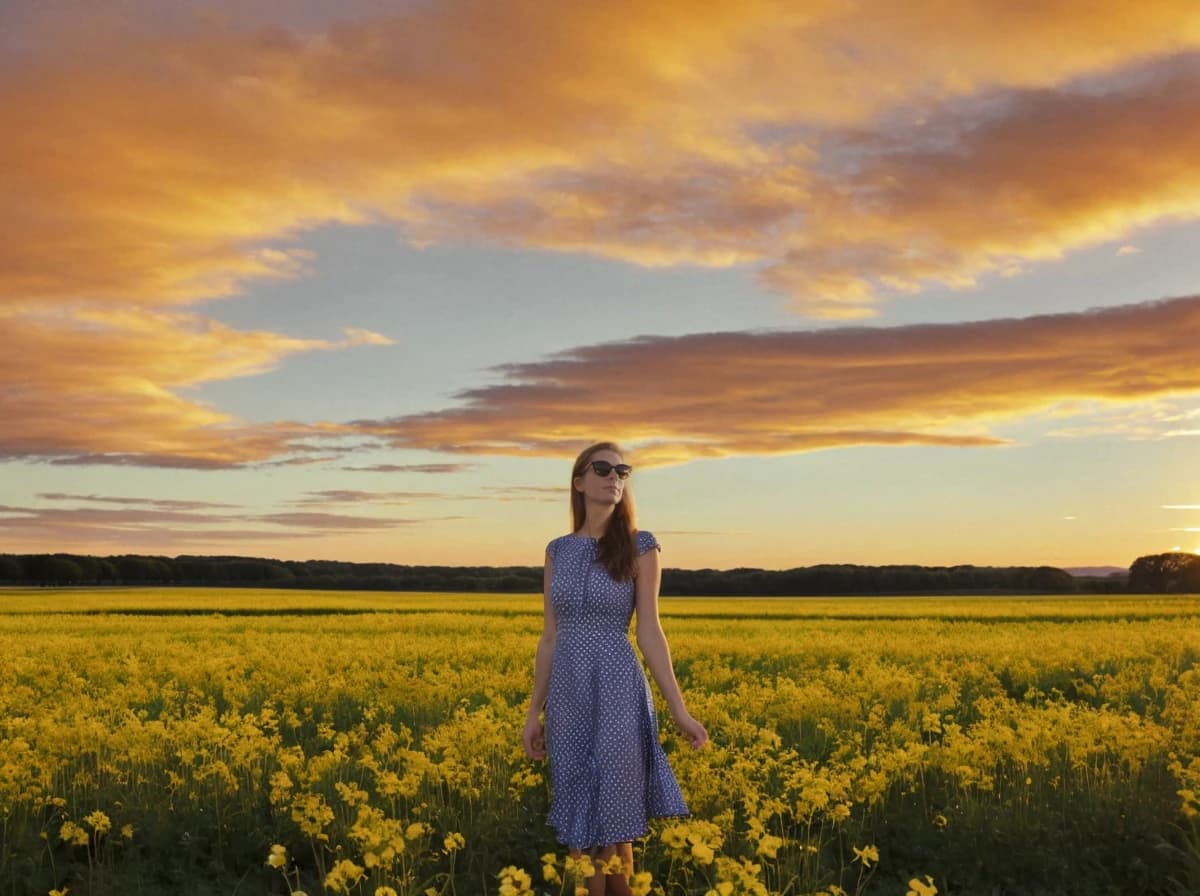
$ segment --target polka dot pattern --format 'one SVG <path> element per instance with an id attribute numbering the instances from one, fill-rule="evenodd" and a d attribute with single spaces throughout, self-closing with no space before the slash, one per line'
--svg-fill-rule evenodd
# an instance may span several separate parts
<path id="1" fill-rule="evenodd" d="M 597 540 L 568 534 L 549 542 L 552 564 L 551 599 L 556 625 L 556 638 L 546 705 L 546 733 L 552 793 L 548 823 L 556 829 L 559 842 L 571 848 L 583 849 L 634 840 L 647 834 L 647 819 L 689 814 L 677 782 L 659 742 L 655 712 L 649 684 L 627 634 L 635 606 L 635 584 L 614 581 L 597 558 Z M 640 530 L 635 537 L 637 554 L 660 547 L 652 533 Z"/>

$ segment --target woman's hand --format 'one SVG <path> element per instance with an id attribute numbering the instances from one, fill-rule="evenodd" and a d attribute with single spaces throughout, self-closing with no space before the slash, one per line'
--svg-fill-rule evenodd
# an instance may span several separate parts
<path id="1" fill-rule="evenodd" d="M 701 723 L 685 711 L 674 717 L 674 723 L 679 729 L 695 750 L 704 746 L 709 739 L 706 729 Z"/>
<path id="2" fill-rule="evenodd" d="M 522 738 L 525 751 L 528 757 L 534 759 L 544 759 L 546 755 L 544 724 L 536 717 L 527 718 L 523 731 Z"/>

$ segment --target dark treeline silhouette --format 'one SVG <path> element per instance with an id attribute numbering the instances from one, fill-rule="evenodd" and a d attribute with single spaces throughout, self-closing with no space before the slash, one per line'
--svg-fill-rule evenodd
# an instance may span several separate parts
<path id="1" fill-rule="evenodd" d="M 27 555 L 0 554 L 0 584 L 43 586 L 94 585 L 132 586 L 143 585 L 300 588 L 316 589 L 536 593 L 542 590 L 542 567 L 449 567 L 327 561 L 285 561 L 247 557 L 182 555 L 177 557 L 130 555 L 99 557 L 59 553 Z M 859 594 L 962 594 L 1170 592 L 1200 592 L 1200 556 L 1176 553 L 1140 557 L 1133 563 L 1129 576 L 1076 577 L 1057 567 L 984 567 L 974 566 L 930 567 L 911 565 L 869 566 L 845 564 L 802 567 L 788 570 L 740 569 L 664 569 L 662 588 L 663 595 L 734 596 L 771 596 Z"/>
<path id="2" fill-rule="evenodd" d="M 1129 591 L 1153 593 L 1200 593 L 1200 555 L 1180 551 L 1139 557 L 1130 567 L 1128 585 Z"/>

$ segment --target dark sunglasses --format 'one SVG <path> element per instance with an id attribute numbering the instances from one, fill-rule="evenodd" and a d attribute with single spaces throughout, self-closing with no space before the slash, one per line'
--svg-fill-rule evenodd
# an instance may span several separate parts
<path id="1" fill-rule="evenodd" d="M 614 465 L 606 461 L 591 461 L 590 465 L 593 471 L 599 476 L 606 479 L 610 473 L 615 470 L 619 479 L 624 480 L 628 478 L 633 470 L 632 466 L 623 463 Z"/>

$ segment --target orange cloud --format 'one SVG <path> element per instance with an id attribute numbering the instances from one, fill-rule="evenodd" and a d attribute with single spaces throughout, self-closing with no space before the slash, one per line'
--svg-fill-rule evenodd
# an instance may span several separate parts
<path id="1" fill-rule="evenodd" d="M 380 531 L 462 518 L 454 516 L 419 518 L 398 518 L 326 513 L 221 514 L 196 510 L 168 510 L 140 507 L 133 509 L 103 509 L 88 507 L 49 508 L 0 505 L 0 532 L 8 541 L 36 544 L 88 543 L 98 545 L 115 542 L 124 542 L 147 546 L 162 545 L 174 551 L 187 544 L 233 543 L 239 541 L 285 541 L 297 538 L 315 538 L 335 533 Z M 250 527 L 242 529 L 228 528 L 232 523 Z M 119 502 L 132 499 L 112 499 Z"/>
<path id="2" fill-rule="evenodd" d="M 992 95 L 969 110 L 948 112 L 918 127 L 847 140 L 841 150 L 855 160 L 855 170 L 834 175 L 813 191 L 811 227 L 792 235 L 793 247 L 763 274 L 766 283 L 793 294 L 800 309 L 833 317 L 867 313 L 881 291 L 916 292 L 926 280 L 965 286 L 984 273 L 1011 274 L 1027 261 L 1058 258 L 1070 249 L 1118 238 L 1157 221 L 1195 218 L 1200 204 L 1200 62 L 1199 54 L 1170 60 L 1126 73 L 1127 83 L 1087 82 L 1070 90 L 1021 92 Z"/>
<path id="3" fill-rule="evenodd" d="M 379 472 L 383 473 L 406 472 L 428 473 L 439 474 L 464 472 L 474 468 L 477 464 L 467 463 L 431 463 L 427 464 L 377 464 L 365 467 L 349 466 L 342 467 L 344 471 L 359 472 Z"/>
<path id="4" fill-rule="evenodd" d="M 303 497 L 287 502 L 296 505 L 312 505 L 369 503 L 402 504 L 415 500 L 444 499 L 450 496 L 437 492 L 412 492 L 398 491 L 376 492 L 361 490 L 337 489 L 308 492 Z"/>
<path id="5" fill-rule="evenodd" d="M 60 493 L 39 493 L 38 497 L 45 500 L 64 501 L 76 501 L 88 503 L 115 504 L 127 506 L 141 506 L 150 507 L 160 510 L 189 511 L 207 509 L 236 509 L 240 505 L 225 503 L 188 500 L 158 499 L 111 496 L 83 495 Z"/>
<path id="6" fill-rule="evenodd" d="M 305 440 L 321 439 L 328 454 L 330 438 L 340 434 L 336 425 L 289 423 L 251 424 L 181 395 L 182 390 L 207 382 L 248 376 L 274 368 L 284 358 L 295 353 L 335 349 L 384 338 L 358 332 L 339 342 L 294 339 L 273 333 L 238 331 L 197 315 L 132 309 L 112 310 L 77 308 L 58 312 L 0 311 L 7 347 L 0 359 L 0 415 L 7 423 L 0 432 L 0 458 L 42 457 L 91 462 L 191 467 L 224 467 L 316 452 Z"/>
<path id="7" fill-rule="evenodd" d="M 312 445 L 342 430 L 333 424 L 249 424 L 183 396 L 188 385 L 260 373 L 294 352 L 387 342 L 386 337 L 350 330 L 343 342 L 298 340 L 274 333 L 239 333 L 176 309 L 201 300 L 234 296 L 250 281 L 304 277 L 317 261 L 297 237 L 318 227 L 390 222 L 412 243 L 480 238 L 525 247 L 594 253 L 639 264 L 758 265 L 764 284 L 790 294 L 805 313 L 831 317 L 869 314 L 881 295 L 935 281 L 958 285 L 1166 219 L 1195 216 L 1200 188 L 1200 78 L 1189 54 L 1200 48 L 1200 9 L 1189 0 L 1064 0 L 1030 6 L 995 0 L 870 5 L 724 0 L 704 5 L 626 0 L 602 4 L 450 2 L 308 30 L 236 27 L 236 15 L 165 19 L 159 4 L 57 6 L 11 18 L 0 57 L 0 167 L 7 173 L 0 227 L 0 308 L 10 348 L 0 360 L 0 457 L 47 457 L 62 461 L 221 467 L 252 462 L 304 463 L 337 455 Z M 844 426 L 782 434 L 783 445 L 813 447 L 860 442 L 990 443 L 994 437 L 904 424 L 865 429 L 851 421 Z M 661 438 L 662 458 L 778 448 L 772 436 L 746 433 L 720 450 Z M 582 427 L 544 435 L 545 445 L 576 445 Z M 492 433 L 500 452 L 516 443 Z"/>
<path id="8" fill-rule="evenodd" d="M 862 306 L 867 297 L 837 259 L 865 258 L 876 286 L 903 288 L 915 278 L 967 279 L 983 271 L 976 257 L 990 245 L 959 247 L 950 232 L 975 220 L 969 202 L 946 208 L 951 189 L 921 205 L 915 191 L 928 185 L 915 157 L 908 168 L 895 145 L 861 177 L 830 177 L 830 135 L 888 132 L 897 122 L 937 114 L 944 103 L 1010 88 L 1052 90 L 1072 79 L 1121 70 L 1133 61 L 1166 57 L 1200 47 L 1200 11 L 1187 0 L 1056 2 L 1021 7 L 999 0 L 860 5 L 726 0 L 704 5 L 628 0 L 598 5 L 454 2 L 302 32 L 279 27 L 241 31 L 210 14 L 186 27 L 176 21 L 155 30 L 156 6 L 139 16 L 86 8 L 24 25 L 0 105 L 0 166 L 12 173 L 0 235 L 0 301 L 59 300 L 164 304 L 235 294 L 245 280 L 301 277 L 313 259 L 293 245 L 298 233 L 326 225 L 392 221 L 414 242 L 484 236 L 521 245 L 592 252 L 644 264 L 776 264 L 768 282 L 799 295 Z M 1028 241 L 1013 241 L 1024 206 L 987 205 L 1002 232 L 993 251 L 1035 257 L 1178 212 L 1178 176 L 1194 184 L 1194 168 L 1125 167 L 1091 207 L 1111 213 L 1083 234 L 1084 208 L 1074 207 L 1067 225 L 1047 214 Z M 1116 156 L 1103 150 L 1110 137 L 1126 148 L 1137 130 L 1115 114 L 1083 125 L 1087 137 L 1057 149 L 1044 122 L 1015 119 L 992 133 L 992 149 L 1013 160 L 1069 152 L 1070 164 L 1023 177 L 1029 203 L 1052 205 L 1057 174 L 1095 187 Z M 865 242 L 844 241 L 854 211 L 891 175 L 913 177 L 915 186 L 886 197 L 899 212 L 914 204 L 920 230 L 888 229 L 869 215 Z M 1141 125 L 1173 125 L 1155 135 L 1154 154 L 1181 159 L 1189 150 L 1182 111 L 1148 93 L 1123 97 L 1151 108 Z M 980 144 L 966 154 L 950 186 L 1004 166 Z M 895 273 L 886 258 L 909 253 L 918 258 Z M 912 233 L 931 233 L 925 253 Z M 963 199 L 996 196 L 976 189 Z M 836 312 L 814 300 L 809 310 Z"/>
<path id="9" fill-rule="evenodd" d="M 365 434 L 388 439 L 397 447 L 477 454 L 569 456 L 600 435 L 625 441 L 644 465 L 744 454 L 785 454 L 837 446 L 907 444 L 946 445 L 997 445 L 1005 440 L 990 431 L 999 422 L 1054 412 L 1061 404 L 1092 401 L 1111 405 L 1200 392 L 1200 354 L 1195 351 L 1195 334 L 1200 331 L 1200 298 L 1189 298 L 1086 312 L 968 323 L 814 331 L 718 333 L 672 337 L 642 337 L 628 342 L 579 347 L 541 362 L 501 366 L 506 383 L 462 392 L 463 407 L 355 425 Z"/>

